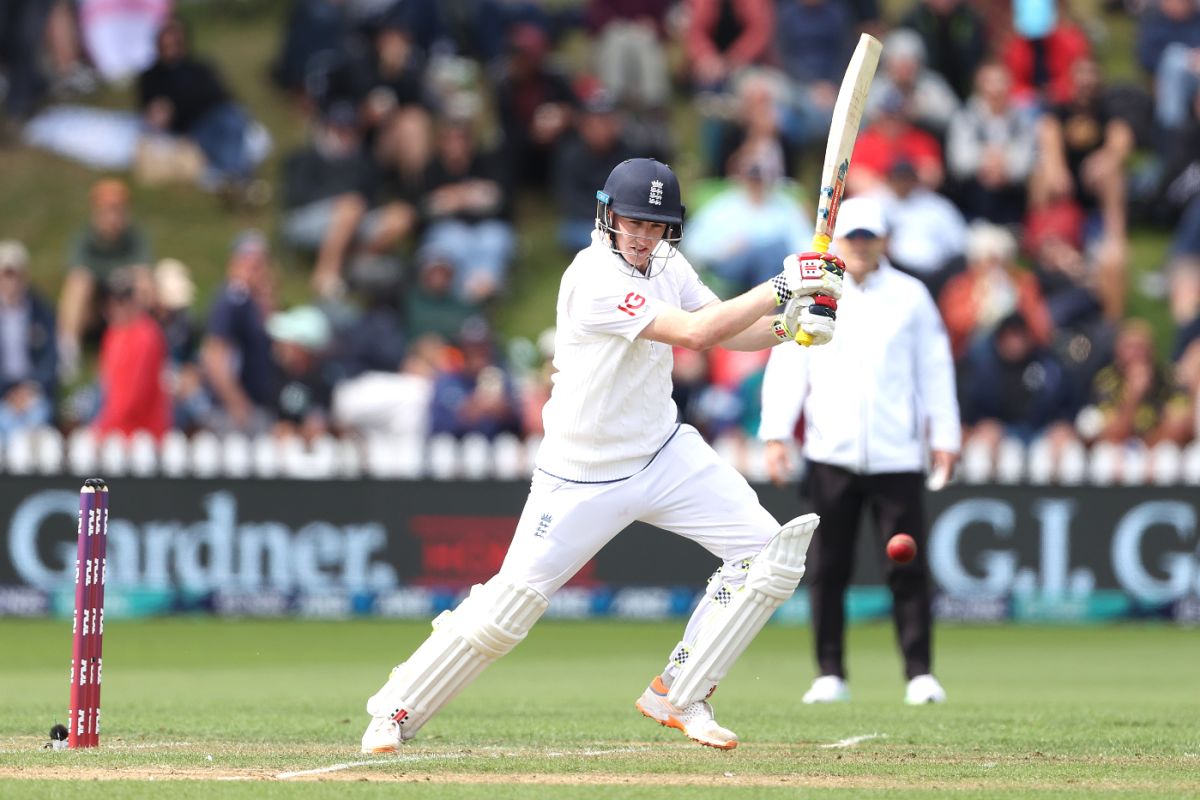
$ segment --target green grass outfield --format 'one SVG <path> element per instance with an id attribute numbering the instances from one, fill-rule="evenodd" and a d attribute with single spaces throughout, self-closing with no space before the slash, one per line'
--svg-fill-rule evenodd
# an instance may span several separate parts
<path id="1" fill-rule="evenodd" d="M 51 723 L 65 716 L 71 625 L 61 622 L 0 620 L 0 798 L 19 797 L 160 797 L 168 779 L 171 797 L 303 797 L 536 798 L 915 797 L 1200 797 L 1200 638 L 1196 631 L 1158 626 L 1074 627 L 942 626 L 937 633 L 937 668 L 952 701 L 943 707 L 907 708 L 890 628 L 878 624 L 853 627 L 850 636 L 852 705 L 811 709 L 798 702 L 811 677 L 808 630 L 771 626 L 755 643 L 714 697 L 720 720 L 740 734 L 743 745 L 731 753 L 700 748 L 640 717 L 631 705 L 678 637 L 677 624 L 543 622 L 514 654 L 494 666 L 398 756 L 365 757 L 357 753 L 365 699 L 428 630 L 425 624 L 386 622 L 221 621 L 185 619 L 109 623 L 105 639 L 102 748 L 92 752 L 41 750 Z"/>

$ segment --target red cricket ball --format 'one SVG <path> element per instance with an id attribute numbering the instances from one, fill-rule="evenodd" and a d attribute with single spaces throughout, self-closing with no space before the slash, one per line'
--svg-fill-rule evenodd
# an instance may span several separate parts
<path id="1" fill-rule="evenodd" d="M 914 539 L 909 535 L 905 533 L 897 533 L 889 539 L 886 547 L 886 551 L 889 558 L 895 562 L 901 564 L 907 563 L 915 557 L 917 548 Z"/>

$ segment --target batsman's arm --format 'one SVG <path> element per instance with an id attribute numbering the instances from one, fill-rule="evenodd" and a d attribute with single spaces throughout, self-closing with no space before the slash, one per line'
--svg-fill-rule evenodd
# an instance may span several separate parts
<path id="1" fill-rule="evenodd" d="M 713 302 L 693 312 L 671 307 L 662 308 L 654 319 L 640 333 L 638 337 L 699 351 L 736 340 L 743 345 L 735 349 L 763 349 L 780 342 L 771 331 L 768 314 L 777 308 L 777 299 L 771 283 L 767 281 L 729 300 Z M 762 319 L 762 325 L 754 325 Z"/>

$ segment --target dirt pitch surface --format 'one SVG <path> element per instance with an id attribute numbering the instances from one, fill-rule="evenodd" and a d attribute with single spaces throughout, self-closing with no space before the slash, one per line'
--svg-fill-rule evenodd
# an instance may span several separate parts
<path id="1" fill-rule="evenodd" d="M 826 743 L 743 745 L 737 752 L 715 754 L 714 760 L 695 772 L 659 771 L 654 767 L 702 751 L 690 744 L 654 742 L 601 744 L 584 748 L 419 748 L 393 755 L 367 756 L 344 750 L 302 746 L 283 747 L 235 746 L 219 743 L 160 742 L 112 743 L 94 751 L 43 751 L 44 763 L 0 767 L 0 781 L 48 780 L 67 781 L 345 782 L 501 786 L 735 787 L 739 789 L 762 787 L 857 790 L 920 790 L 930 792 L 982 792 L 1006 783 L 966 774 L 953 778 L 905 777 L 894 774 L 894 767 L 911 766 L 918 755 L 907 747 L 889 745 L 874 734 Z M 1020 768 L 1039 762 L 1070 769 L 1072 760 L 1032 753 L 1020 757 L 969 759 L 919 757 L 932 767 L 960 767 L 963 773 Z M 1154 792 L 1157 781 L 1097 780 L 1070 787 L 1075 790 Z M 4 741 L 0 754 L 36 753 L 43 743 L 31 738 Z M 1119 770 L 1123 767 L 1154 768 L 1155 759 L 1106 759 L 1104 766 Z M 1052 793 L 1065 787 L 1060 782 L 1021 782 L 1025 791 Z M 866 767 L 866 774 L 835 774 L 825 753 L 837 748 L 836 763 L 853 771 Z M 285 769 L 243 765 L 256 760 L 256 753 L 265 762 L 293 765 Z M 561 766 L 562 771 L 524 768 L 533 763 Z M 105 765 L 94 763 L 101 759 L 121 762 Z M 1087 759 L 1088 766 L 1100 766 L 1095 759 Z M 239 762 L 239 766 L 222 766 L 222 762 Z"/>

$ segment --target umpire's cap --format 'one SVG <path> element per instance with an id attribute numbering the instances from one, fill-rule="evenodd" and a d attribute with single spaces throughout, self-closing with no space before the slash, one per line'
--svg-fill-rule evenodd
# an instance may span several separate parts
<path id="1" fill-rule="evenodd" d="M 602 191 L 597 192 L 597 199 L 615 214 L 632 219 L 662 223 L 678 228 L 682 227 L 684 211 L 678 179 L 667 165 L 651 158 L 636 158 L 624 161 L 614 168 L 607 179 Z"/>

